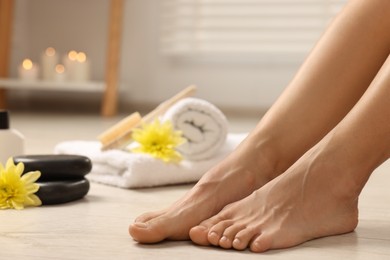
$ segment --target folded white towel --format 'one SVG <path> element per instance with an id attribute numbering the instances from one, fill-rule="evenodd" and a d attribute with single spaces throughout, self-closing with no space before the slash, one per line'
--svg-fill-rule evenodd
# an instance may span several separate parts
<path id="1" fill-rule="evenodd" d="M 219 162 L 238 146 L 238 145 L 246 136 L 246 134 L 229 134 L 224 144 L 214 157 L 208 160 L 196 161 L 182 160 L 179 164 L 170 163 L 166 163 L 161 160 L 153 158 L 146 154 L 131 153 L 119 150 L 100 151 L 101 143 L 93 141 L 70 141 L 59 143 L 53 151 L 57 154 L 74 154 L 88 156 L 92 162 L 92 170 L 86 177 L 92 181 L 124 188 L 130 188 L 149 187 L 194 182 L 198 181 L 205 172 Z"/>
<path id="2" fill-rule="evenodd" d="M 167 120 L 171 121 L 175 129 L 183 131 L 183 135 L 188 141 L 176 148 L 187 160 L 202 160 L 212 158 L 225 143 L 228 131 L 228 122 L 224 114 L 214 105 L 205 100 L 194 98 L 185 98 L 174 105 L 166 112 L 162 118 L 163 121 Z"/>

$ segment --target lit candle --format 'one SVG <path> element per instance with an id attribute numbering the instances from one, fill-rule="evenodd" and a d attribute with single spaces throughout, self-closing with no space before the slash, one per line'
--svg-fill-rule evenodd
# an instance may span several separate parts
<path id="1" fill-rule="evenodd" d="M 42 78 L 44 80 L 54 80 L 55 72 L 55 67 L 58 62 L 58 56 L 55 49 L 51 47 L 50 47 L 45 50 L 41 57 Z"/>
<path id="2" fill-rule="evenodd" d="M 83 52 L 70 51 L 64 61 L 68 74 L 68 79 L 71 81 L 84 82 L 89 80 L 90 78 L 90 64 L 85 53 Z"/>
<path id="3" fill-rule="evenodd" d="M 86 55 L 84 52 L 80 52 L 77 54 L 76 63 L 76 68 L 74 78 L 75 81 L 80 81 L 84 82 L 89 80 L 90 69 L 90 65 Z"/>
<path id="4" fill-rule="evenodd" d="M 54 80 L 58 82 L 62 82 L 66 80 L 66 73 L 64 65 L 60 64 L 57 64 L 55 67 L 55 73 Z"/>
<path id="5" fill-rule="evenodd" d="M 85 62 L 86 60 L 86 54 L 83 52 L 79 52 L 76 57 L 76 60 L 81 63 Z"/>
<path id="6" fill-rule="evenodd" d="M 38 66 L 29 59 L 24 59 L 22 63 L 19 67 L 18 69 L 19 77 L 21 80 L 28 81 L 34 81 L 38 79 L 38 72 L 39 74 Z"/>
<path id="7" fill-rule="evenodd" d="M 77 57 L 77 53 L 78 54 L 76 51 L 73 50 L 69 52 L 68 55 L 69 59 L 72 61 L 76 61 Z"/>
<path id="8" fill-rule="evenodd" d="M 73 76 L 76 65 L 77 52 L 73 50 L 70 50 L 68 54 L 64 56 L 63 61 L 65 68 L 67 72 L 67 76 L 68 80 L 72 81 L 73 80 Z"/>

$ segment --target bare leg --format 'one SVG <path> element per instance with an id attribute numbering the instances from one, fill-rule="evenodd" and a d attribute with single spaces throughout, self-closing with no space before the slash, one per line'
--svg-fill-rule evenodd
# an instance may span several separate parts
<path id="1" fill-rule="evenodd" d="M 378 0 L 357 0 L 351 2 L 333 24 L 311 54 L 295 78 L 280 98 L 249 136 L 232 155 L 208 172 L 189 193 L 166 210 L 144 214 L 136 219 L 135 223 L 130 226 L 129 231 L 135 240 L 145 243 L 152 243 L 167 239 L 188 239 L 189 229 L 203 220 L 217 213 L 227 204 L 245 197 L 284 171 L 338 123 L 348 112 L 362 95 L 386 58 L 389 50 L 389 37 L 386 36 L 389 29 L 390 6 L 388 1 Z M 208 244 L 207 237 L 199 238 L 198 243 Z"/>
<path id="2" fill-rule="evenodd" d="M 352 110 L 327 136 L 311 149 L 283 174 L 273 180 L 244 199 L 227 206 L 218 214 L 194 229 L 200 229 L 207 234 L 210 243 L 225 248 L 245 249 L 249 246 L 252 251 L 261 252 L 269 249 L 290 247 L 318 237 L 340 234 L 353 231 L 358 224 L 358 197 L 373 170 L 390 157 L 390 56 L 375 80 L 359 102 Z M 199 233 L 194 233 L 193 241 L 197 241 Z"/>

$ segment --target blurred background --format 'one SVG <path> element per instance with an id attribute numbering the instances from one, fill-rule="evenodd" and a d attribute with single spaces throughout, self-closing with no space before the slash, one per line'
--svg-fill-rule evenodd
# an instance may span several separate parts
<path id="1" fill-rule="evenodd" d="M 118 80 L 118 112 L 125 112 L 152 107 L 163 101 L 190 84 L 196 84 L 199 89 L 197 96 L 212 102 L 225 111 L 249 113 L 266 110 L 275 100 L 291 79 L 328 24 L 344 3 L 344 0 L 124 0 L 123 11 L 123 27 L 121 31 Z M 107 56 L 108 35 L 110 0 L 15 0 L 13 22 L 9 77 L 18 78 L 18 66 L 27 57 L 38 63 L 45 48 L 54 47 L 61 56 L 72 50 L 84 51 L 90 63 L 90 80 L 104 82 Z M 22 89 L 8 91 L 9 105 L 13 108 L 43 109 L 68 108 L 86 109 L 99 113 L 102 97 L 102 92 L 63 91 L 29 90 L 28 86 Z"/>

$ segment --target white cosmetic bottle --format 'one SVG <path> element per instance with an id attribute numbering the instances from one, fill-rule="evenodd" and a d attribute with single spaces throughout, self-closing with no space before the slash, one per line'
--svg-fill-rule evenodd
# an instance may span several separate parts
<path id="1" fill-rule="evenodd" d="M 5 166 L 7 160 L 11 157 L 24 154 L 24 138 L 22 134 L 18 131 L 9 127 L 9 115 L 7 110 L 1 110 L 0 113 L 0 162 Z"/>

